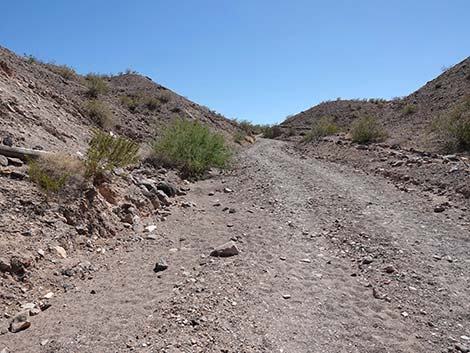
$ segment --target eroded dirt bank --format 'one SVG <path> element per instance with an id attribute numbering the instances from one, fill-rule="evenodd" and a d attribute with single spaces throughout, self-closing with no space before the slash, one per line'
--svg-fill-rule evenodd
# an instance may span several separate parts
<path id="1" fill-rule="evenodd" d="M 72 287 L 66 294 L 51 299 L 51 308 L 31 319 L 32 325 L 25 332 L 0 334 L 0 349 L 6 348 L 6 352 L 329 352 L 452 352 L 470 345 L 470 294 L 469 225 L 450 210 L 447 214 L 428 212 L 424 206 L 427 200 L 418 193 L 404 193 L 381 177 L 307 157 L 300 158 L 289 143 L 261 139 L 242 153 L 239 167 L 229 176 L 219 177 L 193 184 L 188 196 L 193 206 L 177 208 L 159 227 L 157 240 L 137 240 L 129 247 L 115 247 L 106 252 L 99 261 L 101 270 L 88 279 L 64 278 L 64 283 Z M 226 258 L 209 257 L 210 249 L 231 239 L 235 240 L 241 254 Z M 170 268 L 157 274 L 152 269 L 162 256 Z M 235 192 L 222 192 L 225 187 Z"/>

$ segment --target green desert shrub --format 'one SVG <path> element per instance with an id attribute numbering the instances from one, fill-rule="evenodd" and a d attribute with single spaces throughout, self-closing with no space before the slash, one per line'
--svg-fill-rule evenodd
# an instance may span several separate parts
<path id="1" fill-rule="evenodd" d="M 265 125 L 262 130 L 263 137 L 272 139 L 278 137 L 282 135 L 282 131 L 280 127 L 275 125 L 273 126 Z"/>
<path id="2" fill-rule="evenodd" d="M 433 129 L 442 140 L 446 149 L 450 151 L 456 151 L 461 150 L 470 151 L 470 96 L 464 99 L 456 106 L 446 114 L 443 115 L 433 122 Z"/>
<path id="3" fill-rule="evenodd" d="M 48 194 L 55 194 L 64 193 L 65 190 L 69 196 L 74 194 L 74 192 L 80 190 L 84 184 L 84 165 L 79 159 L 64 153 L 51 153 L 34 160 L 28 160 L 28 172 L 30 179 Z"/>
<path id="4" fill-rule="evenodd" d="M 146 96 L 142 98 L 142 101 L 146 108 L 153 111 L 154 110 L 156 110 L 162 103 L 161 97 L 147 96 Z"/>
<path id="5" fill-rule="evenodd" d="M 139 106 L 140 99 L 141 98 L 135 95 L 124 95 L 126 96 L 121 96 L 120 99 L 121 104 L 125 106 L 129 111 L 134 112 L 135 112 L 138 106 Z"/>
<path id="6" fill-rule="evenodd" d="M 194 122 L 178 119 L 171 125 L 164 130 L 162 135 L 155 139 L 152 145 L 155 156 L 158 161 L 164 165 L 178 167 L 182 171 L 183 175 L 190 177 L 200 177 L 212 167 L 224 169 L 228 167 L 232 153 L 226 144 L 224 137 L 220 134 L 210 131 L 209 128 L 198 122 Z"/>
<path id="7" fill-rule="evenodd" d="M 404 107 L 404 112 L 406 115 L 410 115 L 414 113 L 416 110 L 416 106 L 414 105 L 408 105 Z"/>
<path id="8" fill-rule="evenodd" d="M 247 135 L 247 133 L 243 130 L 239 131 L 237 131 L 233 136 L 234 142 L 241 145 L 245 139 L 245 138 Z"/>
<path id="9" fill-rule="evenodd" d="M 325 116 L 313 122 L 310 132 L 303 139 L 308 142 L 314 140 L 316 140 L 322 137 L 333 135 L 340 131 L 339 127 L 334 123 L 335 118 L 332 116 Z"/>
<path id="10" fill-rule="evenodd" d="M 384 129 L 375 117 L 365 116 L 355 121 L 352 125 L 351 131 L 352 141 L 359 143 L 366 143 L 383 141 L 387 136 L 387 135 Z"/>
<path id="11" fill-rule="evenodd" d="M 138 161 L 139 145 L 133 141 L 124 137 L 114 136 L 98 129 L 92 129 L 92 137 L 86 155 L 85 165 L 86 167 L 86 171 L 85 175 L 88 177 L 93 177 L 101 174 L 106 171 L 113 170 L 114 168 L 123 167 L 136 163 Z"/>
<path id="12" fill-rule="evenodd" d="M 106 129 L 111 129 L 114 125 L 114 118 L 113 114 L 106 104 L 98 100 L 94 99 L 95 100 L 89 100 L 86 104 L 85 108 L 88 116 L 92 119 L 93 122 L 101 128 Z"/>
<path id="13" fill-rule="evenodd" d="M 101 76 L 96 74 L 91 73 L 85 76 L 85 84 L 87 88 L 87 93 L 90 97 L 95 98 L 96 98 L 101 94 L 103 94 L 107 92 L 108 88 L 107 82 Z"/>
<path id="14" fill-rule="evenodd" d="M 62 77 L 67 80 L 71 80 L 77 77 L 75 70 L 70 67 L 66 65 L 57 65 L 52 63 L 48 63 L 47 65 L 50 70 L 56 73 Z"/>
<path id="15" fill-rule="evenodd" d="M 165 90 L 163 91 L 162 91 L 158 94 L 157 98 L 160 102 L 162 104 L 168 103 L 171 99 L 171 93 L 169 91 Z"/>

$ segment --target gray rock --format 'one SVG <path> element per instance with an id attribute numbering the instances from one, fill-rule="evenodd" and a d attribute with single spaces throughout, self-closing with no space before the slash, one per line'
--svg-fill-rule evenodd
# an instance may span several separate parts
<path id="1" fill-rule="evenodd" d="M 8 160 L 5 156 L 1 155 L 0 156 L 0 166 L 6 167 L 7 165 L 8 167 Z"/>
<path id="2" fill-rule="evenodd" d="M 31 324 L 29 320 L 29 310 L 18 313 L 15 317 L 14 317 L 10 324 L 10 329 L 9 327 L 10 332 L 15 333 L 19 332 L 28 328 L 32 325 Z"/>
<path id="3" fill-rule="evenodd" d="M 455 347 L 456 350 L 462 353 L 468 353 L 470 352 L 470 348 L 466 346 L 460 344 L 456 344 Z"/>
<path id="4" fill-rule="evenodd" d="M 8 166 L 9 165 L 20 167 L 24 165 L 23 161 L 17 158 L 9 157 L 7 157 L 8 162 Z"/>
<path id="5" fill-rule="evenodd" d="M 439 205 L 435 207 L 434 210 L 435 213 L 440 213 L 444 212 L 446 208 L 442 205 Z"/>
<path id="6" fill-rule="evenodd" d="M 230 241 L 226 243 L 215 248 L 210 254 L 211 256 L 218 257 L 227 257 L 234 256 L 239 254 L 239 251 L 234 241 Z"/>
<path id="7" fill-rule="evenodd" d="M 390 274 L 395 272 L 396 270 L 394 266 L 392 265 L 388 265 L 384 267 L 383 270 L 385 272 Z"/>
<path id="8" fill-rule="evenodd" d="M 161 190 L 169 197 L 173 197 L 177 194 L 177 190 L 176 187 L 169 183 L 164 182 L 160 182 L 157 186 L 158 191 L 159 190 Z"/>
<path id="9" fill-rule="evenodd" d="M 5 136 L 2 141 L 4 145 L 11 147 L 13 146 L 13 140 L 11 136 Z"/>
<path id="10" fill-rule="evenodd" d="M 168 195 L 167 197 L 166 193 L 161 190 L 156 190 L 156 194 L 159 200 L 163 205 L 167 206 L 171 205 L 171 200 L 170 202 Z"/>
<path id="11" fill-rule="evenodd" d="M 373 260 L 372 256 L 367 256 L 362 259 L 362 264 L 366 264 L 364 265 L 370 264 L 374 261 Z"/>
<path id="12" fill-rule="evenodd" d="M 156 264 L 154 269 L 154 273 L 155 272 L 157 273 L 165 270 L 169 267 L 165 259 L 164 258 L 160 258 L 160 259 Z"/>
<path id="13" fill-rule="evenodd" d="M 11 269 L 10 262 L 3 258 L 0 258 L 0 272 L 11 272 Z"/>

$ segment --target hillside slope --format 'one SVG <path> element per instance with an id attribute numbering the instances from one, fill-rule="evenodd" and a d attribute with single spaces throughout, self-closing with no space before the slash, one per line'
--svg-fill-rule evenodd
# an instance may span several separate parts
<path id="1" fill-rule="evenodd" d="M 43 63 L 34 59 L 25 59 L 0 46 L 0 138 L 11 137 L 15 145 L 29 147 L 40 146 L 45 149 L 56 150 L 83 150 L 90 128 L 96 125 L 87 113 L 86 105 L 90 98 L 87 94 L 86 79 L 62 66 Z M 200 121 L 215 129 L 229 133 L 237 130 L 237 125 L 224 117 L 179 95 L 143 76 L 133 73 L 126 73 L 113 76 L 101 76 L 108 88 L 106 92 L 96 97 L 113 113 L 114 131 L 140 141 L 148 140 L 154 135 L 157 127 L 162 127 L 176 116 Z M 124 102 L 125 98 L 137 98 L 143 101 L 135 107 L 130 107 Z M 152 106 L 148 108 L 144 101 L 152 101 Z"/>
<path id="2" fill-rule="evenodd" d="M 470 95 L 470 58 L 467 58 L 408 96 L 388 101 L 380 99 L 360 100 L 340 100 L 324 102 L 285 120 L 280 126 L 286 129 L 291 128 L 301 133 L 309 130 L 312 123 L 323 116 L 334 116 L 338 125 L 347 128 L 353 121 L 359 117 L 370 115 L 378 117 L 388 131 L 391 137 L 401 143 L 410 147 L 418 147 L 432 149 L 436 146 L 434 137 L 429 132 L 431 124 L 433 120 L 453 107 L 465 97 Z"/>

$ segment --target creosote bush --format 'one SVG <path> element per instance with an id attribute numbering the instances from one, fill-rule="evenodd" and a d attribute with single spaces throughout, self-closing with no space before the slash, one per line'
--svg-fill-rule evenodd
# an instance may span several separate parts
<path id="1" fill-rule="evenodd" d="M 339 127 L 334 123 L 334 116 L 325 116 L 315 121 L 312 125 L 311 130 L 304 138 L 304 141 L 309 142 L 313 140 L 316 140 L 322 137 L 333 135 L 340 131 Z"/>
<path id="2" fill-rule="evenodd" d="M 101 175 L 103 172 L 111 170 L 115 168 L 128 166 L 137 162 L 139 158 L 139 145 L 133 141 L 124 137 L 114 136 L 98 129 L 92 129 L 92 137 L 86 155 L 85 165 L 86 167 L 85 177 L 95 177 Z"/>
<path id="3" fill-rule="evenodd" d="M 470 97 L 466 97 L 456 106 L 449 112 L 447 114 L 443 115 L 433 122 L 432 128 L 438 135 L 442 139 L 445 149 L 449 151 L 457 151 L 461 150 L 466 151 L 470 151 Z"/>
<path id="4" fill-rule="evenodd" d="M 101 76 L 96 74 L 91 73 L 85 76 L 85 83 L 88 90 L 87 93 L 90 97 L 95 98 L 97 98 L 99 94 L 103 94 L 107 92 L 108 88 L 108 86 L 106 82 Z"/>
<path id="5" fill-rule="evenodd" d="M 64 153 L 52 153 L 40 157 L 36 160 L 28 160 L 28 172 L 31 180 L 35 183 L 48 194 L 66 194 L 70 196 L 81 190 L 84 184 L 84 164 L 79 159 Z"/>
<path id="6" fill-rule="evenodd" d="M 265 125 L 264 127 L 263 125 L 262 131 L 263 137 L 272 139 L 278 137 L 282 135 L 282 131 L 280 127 L 275 125 L 273 126 Z"/>
<path id="7" fill-rule="evenodd" d="M 210 131 L 209 128 L 196 121 L 195 122 L 178 119 L 163 131 L 162 135 L 156 138 L 152 145 L 156 160 L 164 165 L 178 167 L 185 176 L 190 177 L 200 177 L 212 167 L 223 169 L 228 168 L 232 153 L 225 143 L 224 137 L 220 134 Z"/>
<path id="8" fill-rule="evenodd" d="M 86 104 L 85 108 L 88 115 L 92 120 L 96 124 L 101 128 L 106 129 L 111 129 L 114 125 L 114 118 L 113 114 L 106 104 L 98 100 L 94 99 L 93 100 L 89 100 Z"/>
<path id="9" fill-rule="evenodd" d="M 237 131 L 233 136 L 234 142 L 241 145 L 245 139 L 245 138 L 247 135 L 247 133 L 246 132 L 242 130 L 243 131 Z"/>
<path id="10" fill-rule="evenodd" d="M 387 135 L 384 129 L 375 117 L 365 116 L 355 121 L 352 125 L 351 132 L 352 140 L 353 142 L 362 143 L 379 142 L 384 140 L 387 136 Z"/>
<path id="11" fill-rule="evenodd" d="M 416 106 L 414 105 L 408 105 L 404 107 L 404 112 L 406 115 L 410 115 L 414 113 L 416 110 Z"/>

